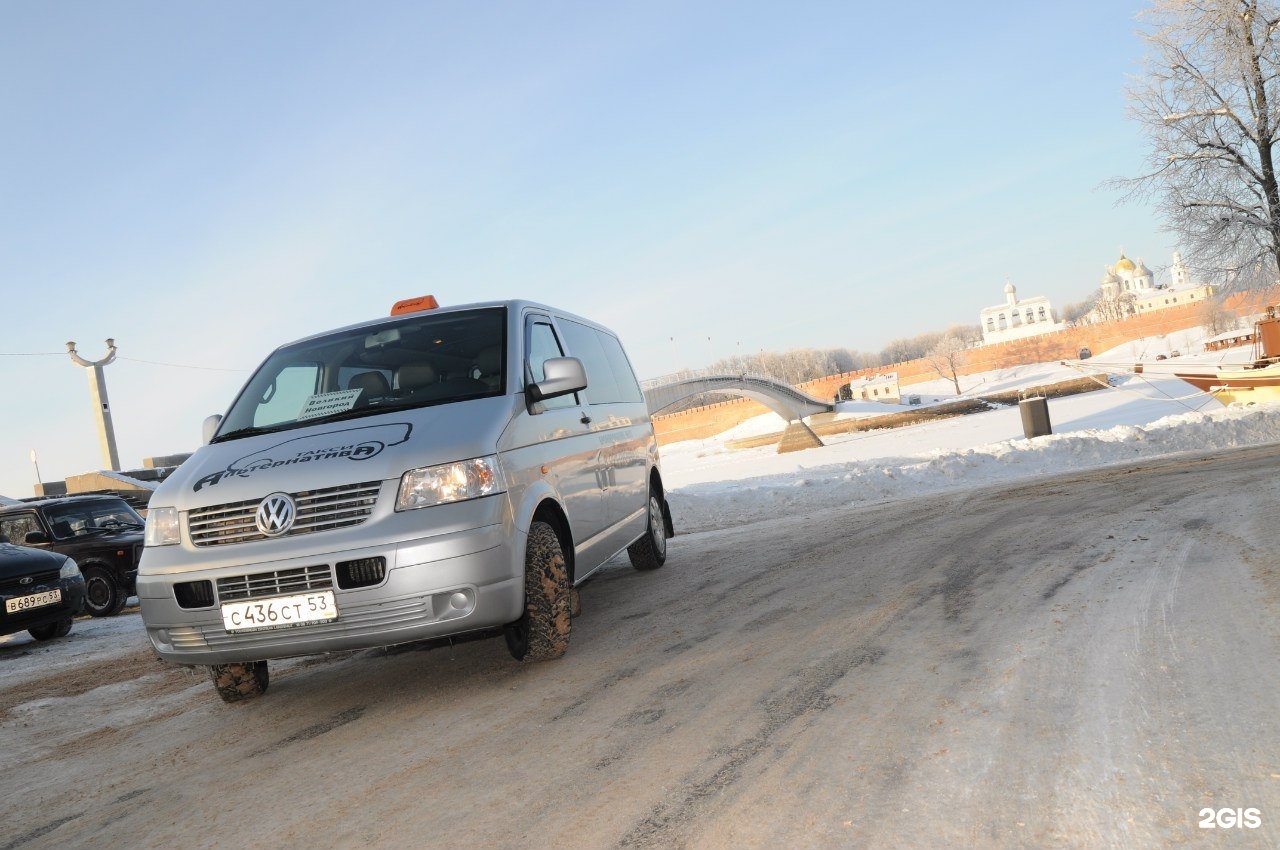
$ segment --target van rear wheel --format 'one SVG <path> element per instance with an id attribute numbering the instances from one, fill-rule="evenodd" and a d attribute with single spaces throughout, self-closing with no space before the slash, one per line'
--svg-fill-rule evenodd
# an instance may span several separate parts
<path id="1" fill-rule="evenodd" d="M 268 661 L 261 661 L 210 665 L 209 670 L 214 686 L 222 700 L 229 703 L 241 701 L 259 696 L 267 689 L 269 682 Z"/>
<path id="2" fill-rule="evenodd" d="M 665 564 L 667 548 L 667 540 L 662 501 L 658 494 L 651 489 L 649 496 L 647 529 L 643 536 L 628 547 L 628 554 L 631 564 L 638 570 L 650 570 L 658 568 Z"/>
<path id="3" fill-rule="evenodd" d="M 517 661 L 534 662 L 560 658 L 567 650 L 571 628 L 570 590 L 564 551 L 558 536 L 552 527 L 545 522 L 535 521 L 530 528 L 526 553 L 525 580 L 525 611 L 520 619 L 504 627 L 504 635 L 509 652 Z"/>

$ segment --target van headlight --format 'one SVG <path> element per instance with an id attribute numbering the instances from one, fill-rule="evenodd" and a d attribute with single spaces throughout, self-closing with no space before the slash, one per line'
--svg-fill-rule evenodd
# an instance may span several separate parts
<path id="1" fill-rule="evenodd" d="M 69 556 L 59 570 L 59 579 L 73 578 L 82 574 L 76 562 L 72 559 Z"/>
<path id="2" fill-rule="evenodd" d="M 145 523 L 145 546 L 159 546 L 176 544 L 180 542 L 179 522 L 178 510 L 173 507 L 149 508 Z"/>
<path id="3" fill-rule="evenodd" d="M 397 499 L 396 510 L 401 511 L 478 498 L 503 492 L 505 488 L 495 455 L 416 469 L 405 473 L 402 478 Z"/>

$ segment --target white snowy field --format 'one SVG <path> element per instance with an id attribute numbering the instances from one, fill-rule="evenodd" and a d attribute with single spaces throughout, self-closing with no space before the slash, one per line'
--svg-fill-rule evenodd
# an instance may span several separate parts
<path id="1" fill-rule="evenodd" d="M 1146 376 L 1113 377 L 1114 388 L 1048 400 L 1053 435 L 1025 440 L 1017 406 L 900 428 L 824 436 L 825 447 L 778 455 L 775 445 L 734 451 L 726 445 L 733 439 L 781 430 L 786 424 L 776 413 L 759 416 L 713 438 L 669 444 L 660 451 L 677 531 L 692 532 L 738 525 L 854 503 L 869 503 L 1110 465 L 1176 453 L 1280 442 L 1280 405 L 1224 406 L 1178 379 Z M 1080 370 L 1050 362 L 961 377 L 961 389 L 966 396 L 1021 388 L 1080 377 Z M 1199 350 L 1194 330 L 1176 337 L 1137 341 L 1097 357 L 1098 364 L 1127 364 L 1165 350 Z M 955 395 L 949 381 L 934 381 L 904 388 L 911 393 L 947 401 Z M 839 405 L 838 414 L 864 416 L 867 402 Z M 906 408 L 882 405 L 881 410 L 896 412 Z"/>

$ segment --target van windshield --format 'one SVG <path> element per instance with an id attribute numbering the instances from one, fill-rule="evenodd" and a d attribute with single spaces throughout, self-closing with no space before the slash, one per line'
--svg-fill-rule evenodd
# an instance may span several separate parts
<path id="1" fill-rule="evenodd" d="M 213 442 L 337 420 L 498 395 L 505 393 L 506 309 L 501 307 L 409 317 L 401 321 L 337 332 L 282 348 L 273 353 L 249 380 L 224 419 Z"/>

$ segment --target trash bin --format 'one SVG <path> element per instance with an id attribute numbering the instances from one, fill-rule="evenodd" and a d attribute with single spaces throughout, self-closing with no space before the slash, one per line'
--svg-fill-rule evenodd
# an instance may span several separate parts
<path id="1" fill-rule="evenodd" d="M 1047 402 L 1047 398 L 1042 396 L 1023 399 L 1019 402 L 1019 406 L 1025 438 L 1029 439 L 1040 436 L 1050 435 L 1052 433 Z"/>

